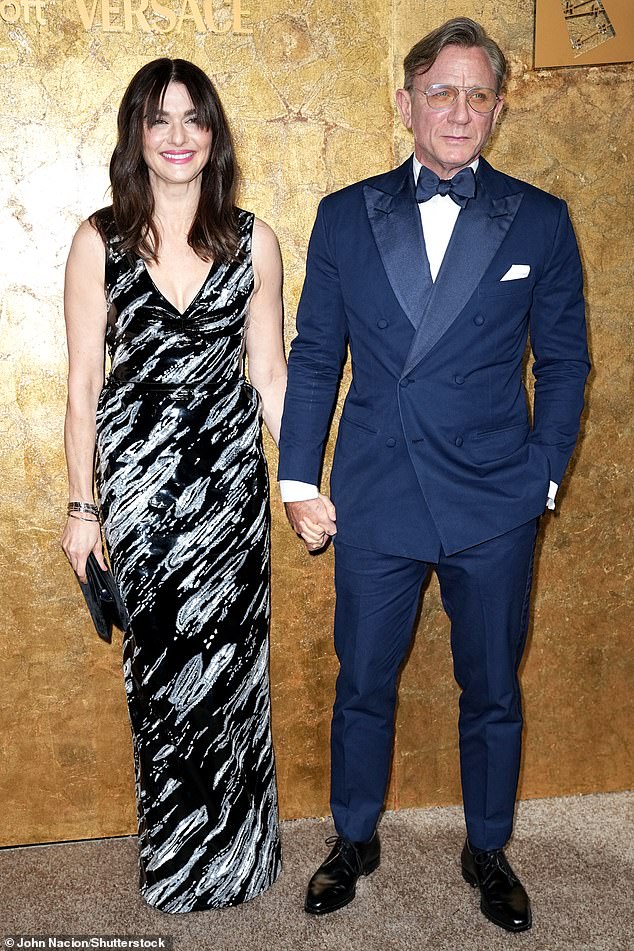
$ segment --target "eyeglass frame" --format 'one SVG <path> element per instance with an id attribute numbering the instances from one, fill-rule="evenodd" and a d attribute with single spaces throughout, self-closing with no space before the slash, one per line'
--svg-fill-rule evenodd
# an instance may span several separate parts
<path id="1" fill-rule="evenodd" d="M 476 86 L 470 87 L 466 87 L 445 83 L 433 83 L 424 90 L 417 86 L 413 85 L 412 88 L 424 95 L 428 106 L 435 112 L 439 112 L 453 107 L 458 100 L 460 91 L 465 91 L 465 100 L 470 109 L 478 115 L 490 115 L 496 107 L 496 104 L 501 101 L 501 97 L 497 94 L 496 90 L 491 87 Z M 468 97 L 468 93 L 477 90 L 487 90 L 495 93 L 495 100 L 493 106 L 488 110 L 484 112 L 478 110 L 473 107 L 469 101 Z M 458 95 L 452 103 L 446 106 L 434 107 L 429 104 L 428 97 L 429 91 L 435 88 L 454 89 L 458 91 Z"/>

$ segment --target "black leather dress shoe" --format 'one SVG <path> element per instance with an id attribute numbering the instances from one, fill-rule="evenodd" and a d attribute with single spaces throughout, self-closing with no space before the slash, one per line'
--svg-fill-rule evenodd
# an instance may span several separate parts
<path id="1" fill-rule="evenodd" d="M 356 884 L 360 876 L 367 876 L 380 865 L 380 844 L 377 832 L 368 843 L 353 842 L 342 837 L 334 837 L 327 840 L 327 844 L 335 843 L 332 851 L 310 880 L 305 901 L 305 910 L 311 914 L 320 915 L 335 911 L 343 907 L 354 899 L 356 891 Z"/>
<path id="2" fill-rule="evenodd" d="M 510 932 L 518 932 L 528 930 L 532 923 L 530 903 L 527 893 L 515 875 L 502 850 L 486 851 L 472 851 L 466 841 L 461 856 L 463 878 L 473 887 L 479 887 L 481 896 L 480 910 L 492 922 Z"/>

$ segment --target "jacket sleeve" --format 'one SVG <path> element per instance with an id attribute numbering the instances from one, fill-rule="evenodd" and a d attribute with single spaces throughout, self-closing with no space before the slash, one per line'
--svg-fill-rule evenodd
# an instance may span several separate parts
<path id="1" fill-rule="evenodd" d="M 532 372 L 535 378 L 534 425 L 529 439 L 540 446 L 549 458 L 551 479 L 559 484 L 572 454 L 578 436 L 584 400 L 585 382 L 590 369 L 586 335 L 582 269 L 577 244 L 565 202 L 562 201 L 553 244 L 545 270 L 535 287 L 530 317 L 530 336 L 532 350 L 535 358 Z"/>
<path id="2" fill-rule="evenodd" d="M 288 364 L 288 381 L 280 437 L 278 479 L 290 479 L 319 485 L 322 459 L 347 347 L 347 324 L 338 271 L 329 238 L 327 220 L 328 198 L 320 203 L 309 245 L 305 280 L 297 315 L 297 335 L 292 343 Z"/>

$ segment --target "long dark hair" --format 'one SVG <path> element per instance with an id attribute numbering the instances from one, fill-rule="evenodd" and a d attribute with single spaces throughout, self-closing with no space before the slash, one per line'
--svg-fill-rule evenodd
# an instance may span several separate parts
<path id="1" fill-rule="evenodd" d="M 159 58 L 145 65 L 137 72 L 126 89 L 118 113 L 118 139 L 110 163 L 110 176 L 113 205 L 92 215 L 91 221 L 103 237 L 107 238 L 109 220 L 114 219 L 114 226 L 121 241 L 120 250 L 135 253 L 158 264 L 160 239 L 154 216 L 154 200 L 147 167 L 142 155 L 143 125 L 150 125 L 161 108 L 166 90 L 170 82 L 180 83 L 187 89 L 201 127 L 212 131 L 211 157 L 202 172 L 200 201 L 188 236 L 188 244 L 202 259 L 226 262 L 236 257 L 239 237 L 235 199 L 238 182 L 238 171 L 231 133 L 220 99 L 209 77 L 193 63 L 180 59 Z"/>

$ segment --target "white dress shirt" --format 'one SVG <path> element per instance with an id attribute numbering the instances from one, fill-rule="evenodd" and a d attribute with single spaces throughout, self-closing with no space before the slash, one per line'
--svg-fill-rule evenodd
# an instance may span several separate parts
<path id="1" fill-rule="evenodd" d="M 434 195 L 432 198 L 418 204 L 421 220 L 425 244 L 432 280 L 435 282 L 443 260 L 461 208 L 449 195 Z M 294 480 L 280 480 L 279 484 L 282 502 L 303 501 L 317 498 L 319 494 L 317 486 Z M 551 480 L 546 505 L 547 509 L 555 509 L 554 501 L 558 486 Z M 414 154 L 413 159 L 413 172 L 416 183 L 422 166 Z M 476 158 L 470 165 L 475 174 L 480 160 Z"/>
<path id="2" fill-rule="evenodd" d="M 426 249 L 432 280 L 435 282 L 443 260 L 461 208 L 449 195 L 436 195 L 418 205 L 421 219 Z M 414 154 L 413 160 L 414 178 L 416 183 L 422 166 Z M 469 165 L 475 173 L 479 163 L 479 158 Z"/>

